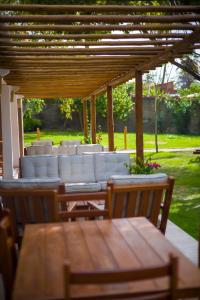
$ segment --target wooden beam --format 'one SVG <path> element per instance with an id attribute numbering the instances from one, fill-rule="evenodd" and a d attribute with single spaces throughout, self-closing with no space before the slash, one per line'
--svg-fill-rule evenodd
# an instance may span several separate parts
<path id="1" fill-rule="evenodd" d="M 62 52 L 67 54 L 70 53 L 82 53 L 86 54 L 91 53 L 105 53 L 103 52 L 112 53 L 118 52 L 120 51 L 124 53 L 128 52 L 132 52 L 132 51 L 141 53 L 142 52 L 146 52 L 144 53 L 151 52 L 149 53 L 155 52 L 164 51 L 166 47 L 159 46 L 157 47 L 117 47 L 113 48 L 108 46 L 109 47 L 105 47 L 99 48 L 100 47 L 86 48 L 77 47 L 75 48 L 65 48 L 67 47 L 59 48 L 32 48 L 26 47 L 28 48 L 15 47 L 11 47 L 1 46 L 0 51 L 1 49 L 1 53 L 4 51 L 17 52 L 38 53 L 38 52 L 45 53 L 62 53 Z"/>
<path id="2" fill-rule="evenodd" d="M 79 22 L 83 23 L 87 22 L 91 23 L 96 22 L 117 23 L 122 22 L 127 23 L 131 22 L 132 23 L 166 23 L 193 22 L 200 20 L 200 16 L 193 14 L 187 14 L 189 15 L 183 14 L 185 15 L 172 15 L 168 16 L 164 15 L 161 16 L 159 15 L 154 16 L 150 15 L 132 15 L 134 16 L 126 15 L 11 15 L 13 16 L 7 15 L 0 15 L 0 23 L 5 22 L 13 23 L 20 22 L 33 22 L 46 23 L 57 22 L 61 23 L 61 22 L 65 23 L 70 22 Z"/>
<path id="3" fill-rule="evenodd" d="M 27 47 L 42 47 L 46 46 L 51 47 L 60 46 L 64 47 L 73 46 L 134 46 L 155 45 L 170 45 L 178 42 L 179 40 L 150 40 L 130 41 L 125 40 L 113 41 L 89 41 L 85 42 L 81 41 L 72 41 L 74 42 L 69 41 L 59 42 L 60 41 L 44 42 L 39 41 L 35 42 L 11 41 L 10 39 L 1 39 L 0 37 L 0 47 L 14 46 Z"/>
<path id="4" fill-rule="evenodd" d="M 86 141 L 88 138 L 88 121 L 87 106 L 87 101 L 84 101 L 82 102 L 83 106 L 83 119 L 84 133 L 84 137 Z"/>
<path id="5" fill-rule="evenodd" d="M 136 39 L 141 38 L 141 33 L 139 34 L 135 33 L 135 34 L 128 33 L 130 34 L 76 34 L 38 34 L 40 35 L 34 34 L 20 34 L 5 32 L 0 32 L 0 37 L 16 39 L 22 40 L 23 39 L 27 39 L 32 40 L 36 39 L 59 40 L 61 39 L 66 40 L 77 40 L 81 39 L 88 40 L 109 39 Z M 189 33 L 173 33 L 175 32 L 168 33 L 164 33 L 160 32 L 155 34 L 151 33 L 142 33 L 142 38 L 152 39 L 156 38 L 183 38 Z"/>
<path id="6" fill-rule="evenodd" d="M 200 6 L 196 5 L 185 5 L 171 6 L 167 5 L 151 6 L 146 6 L 124 5 L 55 5 L 27 4 L 23 5 L 17 4 L 0 4 L 0 11 L 6 10 L 17 11 L 31 11 L 36 12 L 34 11 L 45 12 L 75 12 L 79 11 L 88 12 L 124 12 L 128 13 L 133 12 L 192 12 L 200 12 Z"/>
<path id="7" fill-rule="evenodd" d="M 140 71 L 136 71 L 135 76 L 135 110 L 136 130 L 136 159 L 139 160 L 137 159 L 143 160 L 144 158 L 143 139 L 143 108 L 142 89 L 142 74 Z"/>
<path id="8" fill-rule="evenodd" d="M 91 96 L 90 106 L 91 120 L 91 129 L 92 143 L 95 144 L 96 144 L 96 100 L 95 96 Z"/>
<path id="9" fill-rule="evenodd" d="M 23 112 L 22 99 L 18 99 L 17 102 L 18 100 L 18 114 L 19 130 L 19 139 L 20 153 L 20 157 L 23 157 L 24 155 L 24 134 L 23 117 Z"/>
<path id="10" fill-rule="evenodd" d="M 112 88 L 111 86 L 107 86 L 107 123 L 108 137 L 109 151 L 114 151 L 114 126 L 113 109 L 113 101 L 112 92 Z"/>
<path id="11" fill-rule="evenodd" d="M 0 31 L 17 31 L 21 32 L 28 31 L 69 31 L 76 32 L 95 31 L 99 30 L 102 31 L 120 30 L 123 31 L 131 30 L 129 31 L 139 30 L 143 31 L 152 30 L 186 30 L 194 30 L 197 26 L 198 25 L 186 24 L 180 24 L 174 23 L 176 24 L 159 24 L 151 25 L 153 24 L 143 25 L 83 25 L 45 25 L 22 25 L 24 26 L 18 25 L 5 25 L 0 27 Z"/>

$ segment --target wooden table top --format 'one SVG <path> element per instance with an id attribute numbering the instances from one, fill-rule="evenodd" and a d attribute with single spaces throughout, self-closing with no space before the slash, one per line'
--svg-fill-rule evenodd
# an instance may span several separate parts
<path id="1" fill-rule="evenodd" d="M 64 287 L 63 264 L 65 260 L 69 260 L 72 271 L 89 270 L 117 270 L 125 268 L 135 268 L 146 267 L 158 264 L 168 261 L 168 257 L 169 253 L 173 253 L 179 257 L 179 274 L 178 287 L 181 297 L 200 295 L 200 270 L 194 265 L 171 244 L 149 221 L 144 218 L 121 219 L 60 223 L 28 225 L 26 227 L 19 260 L 13 298 L 14 300 L 45 299 L 64 299 Z M 125 290 L 140 290 L 145 288 L 162 290 L 167 284 L 167 279 L 148 281 L 144 286 L 144 282 L 140 283 L 125 283 L 118 285 L 106 285 L 100 286 L 81 287 L 81 294 L 87 295 L 100 289 L 104 293 L 110 294 L 114 290 L 119 289 L 119 293 Z M 72 290 L 73 295 L 79 297 L 80 289 L 73 287 Z"/>

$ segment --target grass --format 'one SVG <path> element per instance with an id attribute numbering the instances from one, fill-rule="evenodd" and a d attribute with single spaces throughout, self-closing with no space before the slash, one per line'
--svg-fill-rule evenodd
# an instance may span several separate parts
<path id="1" fill-rule="evenodd" d="M 170 211 L 170 220 L 176 224 L 192 236 L 197 239 L 200 227 L 200 161 L 194 161 L 198 156 L 189 152 L 170 152 L 154 154 L 152 156 L 153 160 L 161 164 L 161 168 L 159 171 L 168 173 L 167 174 L 175 177 L 175 186 L 172 205 Z M 160 134 L 158 138 L 159 142 L 159 148 L 175 148 L 196 147 L 200 147 L 200 136 L 182 135 Z M 49 139 L 53 140 L 55 144 L 59 144 L 60 140 L 67 139 L 83 139 L 82 133 L 78 132 L 47 131 L 46 131 L 41 131 L 41 139 Z M 144 134 L 144 145 L 145 149 L 154 148 L 154 134 Z M 123 148 L 123 133 L 115 133 L 115 144 L 119 150 Z M 36 133 L 25 133 L 25 145 L 29 144 L 36 139 Z M 135 148 L 135 134 L 128 134 L 128 148 L 133 149 Z M 103 140 L 102 145 L 107 146 L 107 134 L 103 133 Z"/>
<path id="2" fill-rule="evenodd" d="M 159 153 L 153 155 L 152 159 L 160 163 L 162 167 L 159 171 L 167 173 L 167 174 L 175 177 L 175 186 L 173 196 L 173 200 L 172 205 L 170 211 L 170 220 L 176 224 L 196 239 L 198 239 L 199 232 L 200 226 L 200 161 L 197 160 L 197 156 L 193 156 L 192 152 L 179 152 L 175 153 Z"/>
<path id="3" fill-rule="evenodd" d="M 158 139 L 159 149 L 168 148 L 175 148 L 196 147 L 200 147 L 200 136 L 190 135 L 186 135 L 164 134 L 159 134 Z M 49 139 L 53 140 L 55 145 L 59 144 L 60 140 L 69 139 L 78 139 L 83 140 L 83 132 L 71 132 L 63 131 L 50 130 L 46 131 L 41 131 L 41 139 Z M 154 138 L 154 134 L 144 134 L 144 145 L 145 149 L 154 149 L 155 147 Z M 119 149 L 124 149 L 124 138 L 123 133 L 115 133 L 115 146 Z M 128 145 L 128 149 L 135 149 L 135 133 L 129 133 L 127 136 Z M 25 133 L 25 145 L 31 144 L 31 142 L 36 140 L 36 132 L 32 133 Z M 102 133 L 102 139 L 103 137 L 102 143 L 104 146 L 108 146 L 108 138 L 107 133 Z"/>

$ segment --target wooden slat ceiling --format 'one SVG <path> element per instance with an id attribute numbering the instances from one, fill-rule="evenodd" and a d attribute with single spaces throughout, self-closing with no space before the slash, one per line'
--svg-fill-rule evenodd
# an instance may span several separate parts
<path id="1" fill-rule="evenodd" d="M 54 98 L 61 97 L 80 97 L 84 99 L 102 93 L 108 85 L 115 86 L 134 77 L 136 69 L 144 73 L 194 50 L 200 48 L 200 6 L 145 6 L 101 5 L 97 6 L 89 5 L 0 5 L 0 68 L 10 69 L 10 73 L 5 78 L 6 84 L 19 86 L 18 92 L 26 97 Z"/>

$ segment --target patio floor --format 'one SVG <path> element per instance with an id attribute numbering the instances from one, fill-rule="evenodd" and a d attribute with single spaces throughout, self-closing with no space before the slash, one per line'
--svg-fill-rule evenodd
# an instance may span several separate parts
<path id="1" fill-rule="evenodd" d="M 198 244 L 197 240 L 196 240 L 184 231 L 179 227 L 170 221 L 168 221 L 166 233 L 166 238 L 177 248 L 188 258 L 195 264 L 198 265 Z"/>

